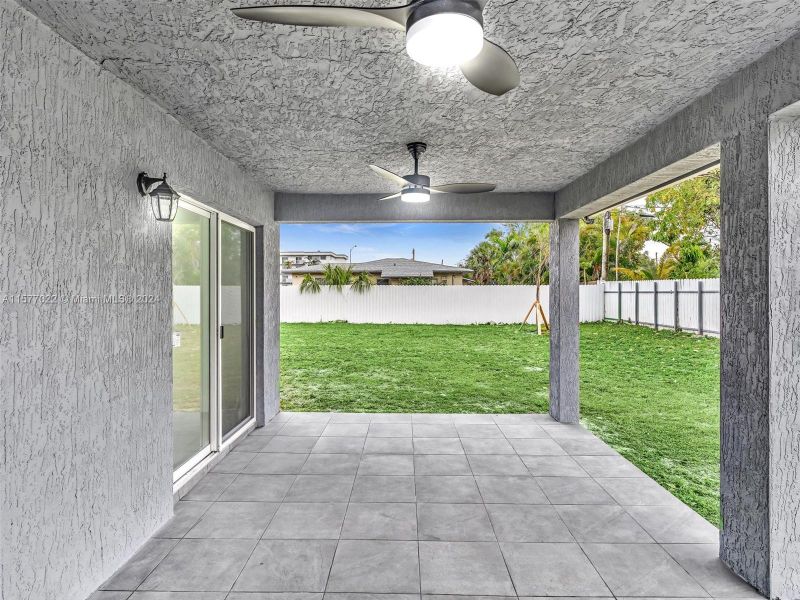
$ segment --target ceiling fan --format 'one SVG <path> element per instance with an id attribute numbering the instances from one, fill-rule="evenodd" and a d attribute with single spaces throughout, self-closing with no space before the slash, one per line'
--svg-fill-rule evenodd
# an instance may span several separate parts
<path id="1" fill-rule="evenodd" d="M 255 6 L 231 9 L 240 18 L 278 24 L 326 27 L 369 27 L 399 29 L 406 32 L 406 49 L 411 59 L 429 66 L 460 66 L 462 73 L 474 86 L 490 94 L 500 96 L 519 85 L 520 74 L 514 61 L 504 49 L 483 37 L 483 9 L 488 0 L 413 0 L 406 5 L 386 8 L 378 7 L 371 8 L 312 5 Z"/>
<path id="2" fill-rule="evenodd" d="M 402 201 L 412 203 L 423 203 L 429 201 L 431 193 L 470 194 L 492 192 L 497 186 L 493 184 L 477 183 L 457 183 L 434 186 L 430 186 L 430 177 L 418 173 L 419 156 L 427 150 L 427 144 L 420 142 L 413 142 L 406 145 L 414 160 L 414 174 L 402 176 L 372 164 L 368 165 L 376 174 L 402 187 L 400 191 L 380 198 L 380 201 L 393 199 L 399 197 Z"/>

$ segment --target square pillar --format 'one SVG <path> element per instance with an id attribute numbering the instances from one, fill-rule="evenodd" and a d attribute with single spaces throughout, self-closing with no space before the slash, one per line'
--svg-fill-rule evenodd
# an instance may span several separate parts
<path id="1" fill-rule="evenodd" d="M 770 209 L 769 232 L 769 354 L 770 376 L 769 414 L 769 520 L 770 593 L 773 598 L 800 598 L 800 466 L 800 329 L 800 196 L 800 118 L 777 118 L 770 124 L 769 181 L 769 205 Z"/>
<path id="2" fill-rule="evenodd" d="M 280 348 L 280 256 L 279 248 L 280 226 L 272 219 L 256 230 L 256 329 L 257 335 L 255 373 L 256 377 L 256 427 L 261 427 L 280 410 L 279 386 L 280 370 L 279 366 Z"/>
<path id="3" fill-rule="evenodd" d="M 550 274 L 549 293 L 550 337 L 550 415 L 559 422 L 576 423 L 579 419 L 579 221 L 571 219 L 559 219 L 550 224 Z"/>
<path id="4" fill-rule="evenodd" d="M 760 123 L 721 144 L 721 250 L 720 313 L 720 493 L 723 528 L 720 535 L 720 558 L 737 574 L 766 595 L 769 590 L 769 514 L 768 510 L 769 490 L 769 343 L 768 290 L 769 209 L 768 204 L 768 146 L 767 123 Z"/>
<path id="5" fill-rule="evenodd" d="M 720 467 L 723 528 L 720 537 L 720 557 L 732 570 L 770 598 L 800 598 L 800 465 L 800 337 L 800 143 L 800 119 L 794 117 L 757 123 L 722 144 L 721 319 L 721 462 Z"/>

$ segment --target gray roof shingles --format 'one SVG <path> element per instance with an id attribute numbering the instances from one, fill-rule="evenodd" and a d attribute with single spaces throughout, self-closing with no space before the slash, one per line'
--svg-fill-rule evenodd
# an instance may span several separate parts
<path id="1" fill-rule="evenodd" d="M 351 265 L 353 273 L 366 272 L 378 274 L 382 277 L 400 278 L 413 277 L 431 277 L 436 273 L 459 273 L 464 274 L 471 273 L 470 269 L 460 267 L 407 259 L 403 258 L 387 258 L 361 263 L 339 263 L 335 266 L 346 268 Z M 304 266 L 285 270 L 285 272 L 298 274 L 313 273 L 322 273 L 326 266 L 321 264 Z"/>

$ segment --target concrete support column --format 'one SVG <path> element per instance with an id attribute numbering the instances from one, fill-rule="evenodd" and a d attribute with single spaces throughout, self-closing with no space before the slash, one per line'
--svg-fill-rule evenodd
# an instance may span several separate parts
<path id="1" fill-rule="evenodd" d="M 550 415 L 559 422 L 572 423 L 579 421 L 579 266 L 578 255 L 579 221 L 570 219 L 559 219 L 551 223 L 550 234 L 550 295 L 549 299 L 550 333 Z"/>
<path id="2" fill-rule="evenodd" d="M 761 123 L 733 138 L 723 141 L 721 147 L 721 285 L 720 328 L 721 336 L 720 386 L 721 390 L 720 448 L 721 506 L 723 525 L 720 537 L 720 557 L 732 570 L 767 595 L 769 587 L 769 510 L 769 323 L 768 314 L 769 218 L 768 195 L 768 146 L 767 123 Z"/>
<path id="3" fill-rule="evenodd" d="M 778 119 L 770 123 L 759 122 L 722 144 L 721 335 L 721 497 L 723 528 L 720 538 L 720 557 L 732 570 L 771 598 L 799 598 L 800 592 L 800 525 L 796 519 L 800 505 L 800 421 L 798 417 L 800 389 L 800 324 L 800 204 L 800 120 Z"/>
<path id="4" fill-rule="evenodd" d="M 800 213 L 800 117 L 775 119 L 770 125 L 769 248 L 769 307 L 770 329 L 769 345 L 770 381 L 769 414 L 769 503 L 770 595 L 774 598 L 800 598 L 800 469 L 800 343 Z"/>
<path id="5" fill-rule="evenodd" d="M 257 427 L 261 427 L 280 410 L 279 399 L 280 301 L 280 263 L 279 244 L 280 230 L 279 225 L 270 219 L 266 224 L 256 229 L 256 330 L 257 334 L 255 371 L 256 379 L 255 413 Z M 274 200 L 268 198 L 269 204 Z"/>

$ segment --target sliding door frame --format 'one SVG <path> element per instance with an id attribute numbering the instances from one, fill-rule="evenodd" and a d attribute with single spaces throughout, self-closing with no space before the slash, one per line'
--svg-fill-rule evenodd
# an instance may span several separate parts
<path id="1" fill-rule="evenodd" d="M 180 201 L 180 207 L 209 218 L 209 280 L 212 284 L 209 293 L 209 324 L 210 334 L 209 363 L 209 444 L 172 472 L 174 486 L 183 478 L 191 474 L 212 458 L 214 454 L 226 449 L 249 431 L 249 426 L 255 422 L 256 344 L 255 326 L 256 322 L 256 242 L 256 231 L 255 227 L 183 194 Z M 223 221 L 251 232 L 253 237 L 251 284 L 252 295 L 251 302 L 251 343 L 249 364 L 250 390 L 250 416 L 239 424 L 223 438 L 222 431 L 221 404 L 221 340 L 220 335 L 221 313 L 221 225 Z"/>
<path id="2" fill-rule="evenodd" d="M 248 274 L 251 278 L 250 285 L 251 292 L 250 337 L 250 348 L 248 365 L 250 384 L 250 416 L 234 427 L 228 434 L 223 436 L 221 417 L 217 419 L 217 438 L 220 442 L 220 449 L 226 448 L 241 436 L 244 429 L 255 420 L 255 323 L 256 319 L 255 308 L 255 284 L 256 254 L 255 250 L 256 232 L 255 227 L 224 213 L 217 212 L 217 263 L 221 265 L 221 225 L 223 221 L 236 227 L 246 230 L 252 234 L 251 255 L 252 272 Z M 221 355 L 222 347 L 219 326 L 222 322 L 221 312 L 222 302 L 217 303 L 217 325 L 216 334 L 218 365 L 217 375 L 221 374 Z M 217 383 L 217 405 L 218 413 L 221 409 L 222 395 L 222 377 L 220 376 Z M 217 268 L 217 293 L 221 293 L 222 285 L 222 275 L 221 268 Z"/>
<path id="3" fill-rule="evenodd" d="M 217 329 L 217 301 L 218 291 L 216 286 L 217 276 L 217 262 L 214 258 L 218 253 L 217 229 L 218 225 L 215 211 L 199 203 L 192 201 L 182 201 L 179 207 L 209 219 L 209 304 L 208 308 L 209 330 L 209 376 L 207 384 L 209 391 L 209 443 L 176 469 L 173 473 L 173 482 L 177 481 L 218 450 L 216 440 L 217 402 L 218 356 L 216 350 L 215 338 Z"/>

